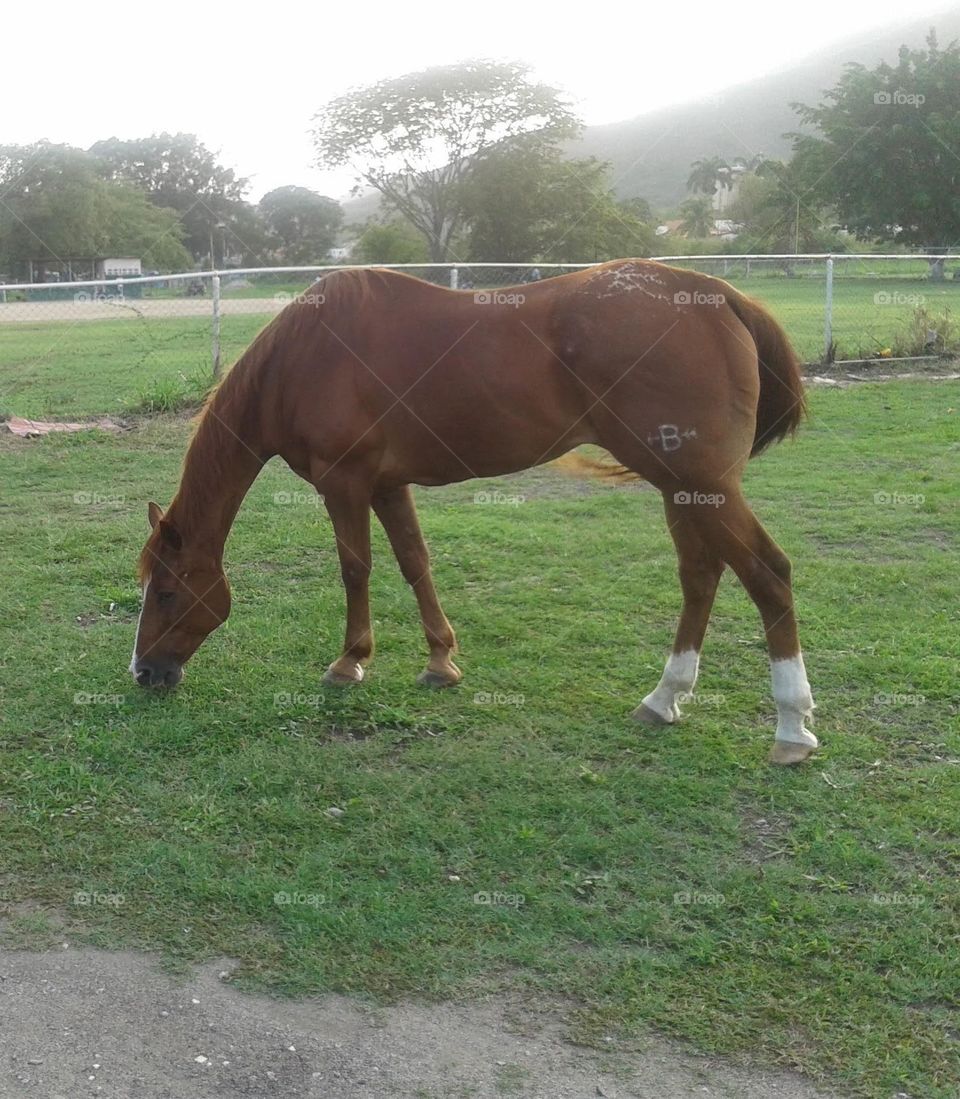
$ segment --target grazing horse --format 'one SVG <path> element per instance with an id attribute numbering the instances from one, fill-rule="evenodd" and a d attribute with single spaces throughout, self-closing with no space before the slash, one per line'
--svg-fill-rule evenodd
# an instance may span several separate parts
<path id="1" fill-rule="evenodd" d="M 138 565 L 143 598 L 130 672 L 142 686 L 174 686 L 202 640 L 228 617 L 231 597 L 222 564 L 223 546 L 242 500 L 265 463 L 278 454 L 322 496 L 334 529 L 348 608 L 344 651 L 325 673 L 328 684 L 360 682 L 373 651 L 369 606 L 370 508 L 378 515 L 418 604 L 430 654 L 420 682 L 439 687 L 458 683 L 455 636 L 438 600 L 409 485 L 437 485 L 515 472 L 560 458 L 593 473 L 644 478 L 660 490 L 678 556 L 683 605 L 673 648 L 659 682 L 634 713 L 647 724 L 672 724 L 696 680 L 701 646 L 722 570 L 729 564 L 759 609 L 768 644 L 778 720 L 771 760 L 798 763 L 816 750 L 817 738 L 803 726 L 814 706 L 799 645 L 788 559 L 753 515 L 741 491 L 741 477 L 749 458 L 796 429 L 805 410 L 799 365 L 782 329 L 765 309 L 718 279 L 648 261 L 623 259 L 531 284 L 494 291 L 454 291 L 385 269 L 345 269 L 328 274 L 292 303 L 259 334 L 206 404 L 187 453 L 179 489 L 167 512 L 149 504 L 151 531 Z M 615 464 L 568 453 L 582 444 L 596 444 L 613 456 Z"/>

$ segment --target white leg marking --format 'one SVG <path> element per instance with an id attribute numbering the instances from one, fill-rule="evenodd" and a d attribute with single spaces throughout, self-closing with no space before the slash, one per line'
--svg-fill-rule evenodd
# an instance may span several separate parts
<path id="1" fill-rule="evenodd" d="M 803 744 L 814 748 L 819 745 L 816 736 L 804 727 L 804 718 L 812 718 L 812 712 L 815 706 L 807 678 L 802 654 L 798 653 L 796 657 L 771 660 L 771 677 L 773 694 L 778 710 L 778 721 L 775 740 Z"/>
<path id="2" fill-rule="evenodd" d="M 141 609 L 138 618 L 131 660 L 129 670 L 131 674 L 135 674 L 135 670 L 137 646 L 139 638 L 140 627 L 142 620 L 143 611 L 146 601 L 150 581 L 148 580 L 145 584 L 142 591 L 142 600 Z"/>
<path id="3" fill-rule="evenodd" d="M 695 650 L 691 649 L 678 653 L 671 653 L 666 663 L 664 671 L 656 688 L 643 699 L 643 705 L 656 713 L 668 723 L 674 723 L 681 716 L 679 708 L 680 697 L 692 691 L 697 679 L 699 660 L 699 653 Z"/>

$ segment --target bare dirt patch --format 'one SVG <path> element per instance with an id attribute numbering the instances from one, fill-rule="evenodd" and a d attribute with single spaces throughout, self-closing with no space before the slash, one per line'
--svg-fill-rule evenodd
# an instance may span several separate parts
<path id="1" fill-rule="evenodd" d="M 798 1074 L 758 1069 L 693 1055 L 660 1039 L 649 1039 L 641 1048 L 592 1050 L 568 1042 L 562 1013 L 501 998 L 443 1006 L 409 1003 L 377 1009 L 337 995 L 304 1001 L 284 1001 L 242 993 L 230 985 L 232 962 L 212 963 L 182 979 L 161 971 L 152 959 L 135 953 L 72 949 L 60 944 L 44 953 L 0 951 L 0 1096 L 19 1099 L 33 1095 L 54 1099 L 96 1096 L 102 1099 L 211 1099 L 243 1097 L 298 1099 L 459 1099 L 498 1099 L 509 1095 L 531 1099 L 690 1099 L 691 1095 L 751 1099 L 822 1099 L 834 1093 L 819 1091 Z"/>

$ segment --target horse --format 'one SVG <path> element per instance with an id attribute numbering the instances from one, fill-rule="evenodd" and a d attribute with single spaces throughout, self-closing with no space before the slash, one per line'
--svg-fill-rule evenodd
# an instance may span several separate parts
<path id="1" fill-rule="evenodd" d="M 419 682 L 441 688 L 459 683 L 455 635 L 437 597 L 410 485 L 432 486 L 511 473 L 560 459 L 575 471 L 599 476 L 643 478 L 660 491 L 677 555 L 683 602 L 674 642 L 659 682 L 632 714 L 648 726 L 673 725 L 697 680 L 700 652 L 720 576 L 729 565 L 758 608 L 766 634 L 777 723 L 770 761 L 799 764 L 819 746 L 808 727 L 814 705 L 797 634 L 789 559 L 760 524 L 744 498 L 740 482 L 748 459 L 797 430 L 806 410 L 799 364 L 784 331 L 765 308 L 720 279 L 642 259 L 610 261 L 563 276 L 496 290 L 452 290 L 383 268 L 351 268 L 328 273 L 268 323 L 207 400 L 187 451 L 178 492 L 167 510 L 148 504 L 150 532 L 138 562 L 142 601 L 130 671 L 141 686 L 174 687 L 200 644 L 230 613 L 230 589 L 223 568 L 223 546 L 243 498 L 267 461 L 278 455 L 321 495 L 334 529 L 346 602 L 344 649 L 323 676 L 327 685 L 359 684 L 374 651 L 368 597 L 371 509 L 383 525 L 402 572 L 416 599 L 430 656 Z M 586 443 L 602 449 L 601 459 L 574 451 Z"/>

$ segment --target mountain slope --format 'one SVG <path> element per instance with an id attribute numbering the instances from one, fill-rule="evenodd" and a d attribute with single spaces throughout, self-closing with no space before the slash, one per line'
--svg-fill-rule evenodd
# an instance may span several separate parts
<path id="1" fill-rule="evenodd" d="M 565 145 L 570 157 L 595 156 L 612 164 L 614 186 L 619 198 L 644 197 L 659 211 L 677 205 L 685 196 L 690 166 L 697 158 L 716 155 L 747 160 L 757 154 L 781 158 L 789 157 L 792 143 L 783 134 L 800 128 L 798 117 L 789 104 L 797 101 L 813 105 L 839 80 L 847 63 L 858 62 L 872 68 L 882 60 L 895 65 L 900 45 L 921 48 L 932 25 L 942 46 L 960 37 L 960 7 L 955 6 L 942 13 L 868 32 L 862 36 L 837 43 L 794 67 L 729 88 L 705 101 L 676 104 L 612 124 L 586 127 L 580 138 Z M 380 197 L 369 191 L 343 204 L 348 224 L 362 222 L 377 211 Z"/>
<path id="2" fill-rule="evenodd" d="M 567 145 L 570 156 L 594 156 L 612 163 L 616 191 L 621 198 L 643 196 L 657 207 L 672 206 L 684 197 L 691 163 L 700 157 L 716 155 L 748 159 L 759 152 L 772 157 L 788 157 L 792 146 L 783 134 L 799 128 L 797 115 L 790 106 L 791 102 L 818 103 L 824 91 L 835 85 L 848 62 L 859 62 L 871 68 L 882 60 L 895 65 L 900 46 L 922 47 L 931 26 L 935 26 L 941 46 L 960 36 L 960 8 L 955 7 L 944 13 L 872 32 L 867 36 L 839 43 L 791 69 L 730 88 L 708 100 L 666 107 L 622 122 L 586 128 L 581 138 Z"/>

